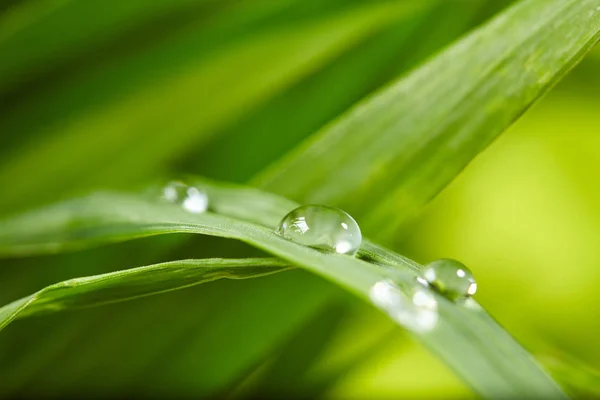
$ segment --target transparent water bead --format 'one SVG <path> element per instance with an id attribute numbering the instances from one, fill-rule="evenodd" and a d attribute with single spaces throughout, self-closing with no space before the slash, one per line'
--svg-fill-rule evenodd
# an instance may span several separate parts
<path id="1" fill-rule="evenodd" d="M 306 205 L 297 208 L 288 213 L 281 221 L 278 228 L 278 233 L 294 242 L 318 249 L 349 255 L 354 255 L 360 247 L 362 239 L 360 228 L 354 219 L 347 213 L 337 208 L 320 205 Z"/>
<path id="2" fill-rule="evenodd" d="M 473 275 L 469 269 L 463 264 L 455 260 L 449 259 L 440 259 L 427 264 L 423 272 L 423 278 L 433 287 L 446 297 L 453 300 L 463 299 L 474 295 L 477 289 L 477 285 Z"/>
<path id="3" fill-rule="evenodd" d="M 208 197 L 205 192 L 193 186 L 186 185 L 185 183 L 178 181 L 172 181 L 163 187 L 162 198 L 166 201 L 175 204 L 180 204 L 186 210 L 191 213 L 202 213 L 208 209 Z"/>
<path id="4" fill-rule="evenodd" d="M 395 283 L 387 280 L 382 280 L 371 287 L 369 295 L 373 304 L 388 314 L 390 318 L 402 326 L 414 332 L 422 333 L 430 331 L 436 327 L 438 320 L 438 305 L 436 299 L 428 288 L 420 286 L 416 286 L 410 291 L 410 295 L 405 294 Z"/>

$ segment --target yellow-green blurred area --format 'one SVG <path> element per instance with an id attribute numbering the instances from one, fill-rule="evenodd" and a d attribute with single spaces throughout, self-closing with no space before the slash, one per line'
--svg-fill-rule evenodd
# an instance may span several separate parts
<path id="1" fill-rule="evenodd" d="M 188 173 L 243 184 L 363 98 L 411 70 L 462 35 L 489 19 L 513 2 L 476 0 L 411 1 L 309 0 L 218 1 L 204 0 L 149 1 L 141 0 L 0 0 L 0 215 L 7 215 L 95 189 L 141 187 L 159 177 Z M 302 271 L 292 271 L 250 281 L 218 282 L 134 301 L 18 321 L 0 333 L 0 397 L 23 396 L 212 396 L 224 394 L 241 397 L 290 390 L 328 398 L 471 398 L 476 396 L 450 369 L 377 311 Z M 459 259 L 472 269 L 480 288 L 475 298 L 573 394 L 600 395 L 600 294 L 600 74 L 600 51 L 596 48 L 565 79 L 467 167 L 394 241 L 395 250 L 424 264 L 442 256 Z M 253 256 L 261 252 L 222 238 L 155 237 L 62 255 L 0 260 L 0 303 L 5 304 L 60 280 L 182 258 Z M 296 279 L 315 281 L 309 293 L 293 286 Z"/>

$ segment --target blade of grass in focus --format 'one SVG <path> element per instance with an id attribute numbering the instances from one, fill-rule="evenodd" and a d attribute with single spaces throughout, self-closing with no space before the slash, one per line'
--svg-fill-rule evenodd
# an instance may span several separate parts
<path id="1" fill-rule="evenodd" d="M 300 81 L 292 88 L 275 97 L 266 105 L 249 117 L 239 120 L 199 152 L 191 151 L 184 166 L 176 165 L 180 170 L 206 173 L 214 178 L 239 181 L 244 181 L 265 166 L 268 161 L 283 154 L 291 148 L 302 138 L 313 132 L 364 96 L 415 65 L 428 55 L 449 43 L 462 33 L 482 22 L 510 2 L 458 2 L 436 1 L 407 21 L 400 21 L 371 36 L 318 72 Z M 302 286 L 307 291 L 315 291 L 311 286 L 316 282 L 303 275 L 291 284 L 295 287 Z M 277 330 L 278 318 L 272 318 L 264 327 L 264 335 Z M 277 385 L 276 378 L 265 373 L 265 382 L 258 387 L 271 387 Z M 289 307 L 302 308 L 302 304 L 286 296 Z M 288 355 L 290 376 L 298 376 L 293 362 Z M 278 378 L 285 379 L 285 367 L 280 362 Z M 331 377 L 344 376 L 341 365 Z M 310 330 L 299 332 L 298 336 L 311 335 Z M 279 351 L 275 344 L 271 352 L 276 355 Z M 273 132 L 285 132 L 285 135 L 273 135 Z M 327 386 L 327 382 L 320 381 L 319 386 Z M 192 374 L 188 374 L 190 383 L 194 379 Z M 183 368 L 178 377 L 187 373 Z M 253 149 L 252 154 L 247 151 L 248 147 Z M 266 305 L 272 300 L 265 299 Z M 302 353 L 303 359 L 309 355 Z M 257 141 L 264 145 L 256 146 Z M 237 318 L 234 314 L 228 318 Z M 354 365 L 349 361 L 348 367 Z"/>
<path id="2" fill-rule="evenodd" d="M 392 42 L 392 40 L 396 40 L 394 37 L 394 32 L 390 32 L 389 37 L 388 42 Z M 414 39 L 419 42 L 422 46 L 423 42 L 423 38 L 419 37 Z M 99 350 L 98 349 L 98 353 L 103 353 L 102 346 L 96 346 Z M 275 320 L 278 320 L 276 321 L 269 321 L 270 324 L 274 324 L 278 321 L 283 321 L 280 318 Z M 367 53 L 364 57 L 362 56 L 359 58 L 363 59 L 368 60 L 369 56 Z M 150 348 L 155 348 L 160 347 L 156 345 L 158 344 L 154 344 L 151 346 L 147 346 Z M 331 83 L 330 80 L 325 77 L 326 79 L 323 81 L 327 84 Z M 90 353 L 90 359 L 94 359 L 97 358 L 97 355 L 91 355 Z M 403 57 L 401 56 L 397 58 L 399 58 L 401 64 L 403 61 Z M 265 301 L 271 301 L 271 299 L 265 297 Z M 298 311 L 297 315 L 302 315 L 302 313 Z M 301 284 L 306 284 L 306 281 L 302 281 Z M 312 292 L 309 290 L 307 290 L 307 292 Z M 335 77 L 337 77 L 337 74 L 335 74 Z M 295 284 L 299 284 L 301 283 L 297 283 Z M 106 353 L 106 351 L 103 352 Z M 345 85 L 348 86 L 350 85 Z"/>
<path id="3" fill-rule="evenodd" d="M 176 165 L 181 171 L 198 171 L 222 179 L 243 181 L 254 174 L 270 160 L 289 150 L 300 138 L 312 132 L 365 95 L 385 83 L 405 69 L 413 67 L 424 56 L 440 48 L 482 21 L 487 15 L 473 17 L 483 9 L 500 8 L 496 2 L 492 6 L 486 2 L 454 2 L 452 7 L 445 1 L 419 3 L 430 5 L 409 19 L 396 22 L 369 37 L 322 69 L 298 82 L 293 88 L 281 93 L 249 118 L 233 121 L 236 125 L 229 128 L 199 152 L 195 148 L 191 151 L 184 166 Z M 284 280 L 282 276 L 273 277 L 279 287 L 287 284 L 290 292 L 301 286 L 306 292 L 321 293 L 326 290 L 338 296 L 338 288 L 321 285 L 316 287 L 317 282 L 309 275 L 300 275 L 293 281 Z M 173 371 L 172 378 L 188 385 L 196 385 L 197 379 L 188 367 L 181 367 L 177 372 Z M 262 335 L 266 337 L 281 330 L 283 324 L 290 324 L 275 316 L 263 324 Z M 276 299 L 288 304 L 291 314 L 300 316 L 305 305 L 293 296 L 283 296 Z M 241 318 L 234 312 L 227 315 L 216 316 L 215 321 Z M 272 339 L 270 354 L 278 354 L 278 342 Z M 449 21 L 445 26 L 438 26 L 440 16 Z M 265 314 L 256 310 L 248 311 L 258 318 Z M 264 297 L 264 307 L 268 307 L 273 298 Z M 185 365 L 189 367 L 194 356 L 190 354 Z M 223 346 L 236 340 L 223 338 Z M 276 385 L 272 376 L 266 386 Z M 180 359 L 173 359 L 173 364 L 180 364 Z M 240 301 L 244 301 L 242 296 L 234 295 Z M 206 354 L 206 348 L 196 354 Z M 272 132 L 286 132 L 276 136 Z M 190 339 L 200 343 L 203 339 Z M 282 216 L 274 215 L 275 221 Z"/>
<path id="4" fill-rule="evenodd" d="M 266 193 L 263 197 L 258 190 L 225 188 L 217 197 L 218 184 L 205 184 L 204 188 L 211 194 L 213 209 L 220 213 L 191 214 L 175 206 L 140 197 L 117 194 L 103 193 L 53 206 L 15 218 L 0 225 L 0 254 L 18 254 L 79 248 L 100 243 L 168 233 L 198 233 L 242 240 L 290 263 L 307 269 L 339 285 L 367 302 L 371 301 L 371 287 L 382 280 L 392 279 L 405 290 L 412 290 L 419 265 L 367 241 L 360 252 L 363 258 L 373 260 L 374 264 L 350 257 L 322 253 L 294 243 L 278 235 L 271 229 L 240 219 L 239 215 L 253 215 L 254 220 L 260 218 L 267 227 L 272 223 L 271 213 L 282 215 L 289 209 L 290 201 Z M 450 301 L 432 291 L 438 304 L 440 320 L 434 330 L 426 332 L 412 331 L 413 335 L 441 357 L 479 393 L 485 396 L 537 396 L 557 398 L 563 397 L 559 388 L 543 371 L 523 348 L 474 302 L 468 307 Z M 232 204 L 239 204 L 234 210 Z"/>
<path id="5" fill-rule="evenodd" d="M 165 73 L 176 75 L 188 58 L 203 60 L 213 58 L 215 49 L 232 47 L 239 38 L 251 41 L 260 34 L 297 25 L 300 31 L 310 29 L 313 21 L 332 20 L 353 10 L 346 5 L 354 2 L 335 1 L 324 4 L 318 1 L 286 2 L 257 1 L 238 6 L 231 4 L 221 12 L 209 13 L 210 20 L 192 7 L 181 23 L 181 18 L 169 13 L 139 28 L 118 37 L 118 46 L 110 43 L 94 47 L 93 43 L 88 42 L 84 53 L 79 53 L 74 63 L 59 56 L 61 70 L 43 72 L 35 82 L 41 85 L 23 87 L 18 100 L 27 108 L 16 108 L 17 114 L 10 113 L 11 121 L 20 119 L 18 134 L 0 138 L 0 142 L 11 139 L 24 141 L 28 136 L 34 144 L 40 134 L 36 126 L 63 126 L 65 118 L 95 112 L 95 108 L 114 101 L 142 85 L 153 85 L 153 80 Z M 209 388 L 221 388 L 227 385 L 226 375 L 233 376 L 254 361 L 245 355 L 260 356 L 265 342 L 275 347 L 279 337 L 301 323 L 289 321 L 305 318 L 316 302 L 329 296 L 322 294 L 328 287 L 324 284 L 313 284 L 312 289 L 296 291 L 290 286 L 300 281 L 307 284 L 306 274 L 292 279 L 279 279 L 277 284 L 291 289 L 268 288 L 254 282 L 244 285 L 249 289 L 230 294 L 232 304 L 237 298 L 252 297 L 251 304 L 247 298 L 243 300 L 248 306 L 244 313 L 260 323 L 259 328 L 246 323 L 243 328 L 248 334 L 243 346 L 225 326 L 237 326 L 243 318 L 235 315 L 242 310 L 238 307 L 225 308 L 208 323 L 223 328 L 214 346 L 191 343 L 196 342 L 211 343 L 200 334 L 189 335 L 189 359 L 198 362 L 194 350 L 209 364 L 216 355 L 215 349 L 227 348 L 229 353 L 219 350 L 218 360 L 230 360 L 222 363 L 212 362 L 211 374 L 203 374 L 204 380 L 198 378 L 187 365 L 189 361 L 177 358 L 177 354 L 168 354 L 170 367 L 181 386 L 186 387 L 193 383 L 198 394 Z M 141 364 L 160 353 L 161 349 L 171 346 L 174 332 L 192 328 L 195 308 L 186 302 L 174 304 L 182 313 L 179 320 L 172 321 L 170 329 L 154 328 L 155 335 L 148 337 L 144 346 L 139 340 L 127 339 L 140 336 L 140 327 L 147 322 L 145 304 L 126 304 L 124 312 L 130 315 L 131 323 L 114 326 L 102 340 L 88 342 L 91 349 L 81 348 L 77 358 L 58 357 L 63 367 L 44 380 L 50 390 L 59 386 L 66 376 L 76 382 L 94 382 L 96 377 L 83 375 L 98 363 L 117 353 L 119 344 L 128 340 L 134 342 L 138 351 L 126 362 L 111 366 L 112 375 L 105 378 L 106 387 L 111 387 L 109 381 L 129 376 L 133 385 L 133 373 L 144 374 Z M 34 202 L 42 202 L 63 191 L 63 185 L 92 186 L 88 176 L 78 180 L 72 177 L 83 164 L 94 163 L 99 148 L 95 143 L 92 156 L 81 157 L 77 169 L 63 168 L 56 172 L 54 181 L 42 179 L 48 186 L 35 184 L 35 192 L 15 197 L 15 205 L 21 209 Z M 76 141 L 66 141 L 62 144 L 47 148 L 46 158 L 36 153 L 36 165 L 45 162 L 52 165 L 58 160 L 81 153 L 86 148 Z M 38 352 L 40 360 L 31 361 L 32 367 L 59 361 L 44 361 L 45 344 L 36 339 L 28 348 L 29 352 Z M 283 294 L 294 297 L 294 302 L 287 300 L 291 311 L 288 317 L 281 314 L 271 303 L 273 298 L 284 298 Z M 60 259 L 49 258 L 41 268 L 61 269 Z M 30 171 L 28 175 L 18 178 L 20 182 L 34 183 L 40 170 Z M 134 142 L 122 161 L 141 151 Z M 125 171 L 115 169 L 115 175 L 107 176 L 107 180 L 121 179 Z M 373 25 L 366 34 L 385 28 L 385 23 Z M 60 344 L 64 328 L 53 326 Z M 398 20 L 407 20 L 413 12 L 408 8 L 406 15 L 400 12 Z M 22 373 L 16 381 L 24 382 L 28 379 L 39 380 Z M 114 316 L 98 314 L 108 324 Z M 82 268 L 98 262 L 83 259 Z M 26 372 L 25 362 L 22 357 L 16 360 Z M 86 16 L 73 14 L 74 18 L 86 21 Z M 155 57 L 144 55 L 149 49 L 156 53 Z M 193 33 L 193 39 L 184 42 L 184 37 Z M 18 147 L 2 146 L 5 152 Z M 413 3 L 409 7 L 420 9 L 422 5 Z M 172 257 L 177 258 L 178 250 L 172 250 Z M 20 295 L 30 292 L 20 287 Z M 369 75 L 359 69 L 361 77 Z M 44 69 L 53 63 L 44 62 Z M 87 328 L 75 325 L 82 332 Z M 90 167 L 95 171 L 104 167 L 98 167 Z M 70 368 L 70 361 L 78 365 Z"/>
<path id="6" fill-rule="evenodd" d="M 166 292 L 225 278 L 232 279 L 241 279 L 259 277 L 289 269 L 287 264 L 276 259 L 203 259 L 201 260 L 183 260 L 158 264 L 83 278 L 75 278 L 49 286 L 31 295 L 0 308 L 0 330 L 17 318 L 69 309 L 108 304 Z"/>

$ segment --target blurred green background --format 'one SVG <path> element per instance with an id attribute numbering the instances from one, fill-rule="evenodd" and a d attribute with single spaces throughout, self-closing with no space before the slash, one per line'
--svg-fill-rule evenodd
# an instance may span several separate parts
<path id="1" fill-rule="evenodd" d="M 100 187 L 139 187 L 159 177 L 189 173 L 246 184 L 256 174 L 361 99 L 400 76 L 509 5 L 508 1 L 463 0 L 425 1 L 310 0 L 234 1 L 195 0 L 125 1 L 10 0 L 0 3 L 0 214 L 6 215 Z M 299 270 L 250 281 L 220 282 L 125 303 L 19 321 L 0 333 L 0 396 L 118 395 L 159 396 L 256 396 L 290 390 L 335 398 L 391 397 L 430 398 L 475 397 L 448 368 L 382 316 L 339 290 L 325 290 L 330 284 Z M 600 51 L 596 48 L 573 72 L 482 154 L 394 241 L 396 250 L 423 263 L 443 256 L 462 260 L 474 271 L 479 283 L 478 301 L 575 394 L 600 396 L 600 346 L 594 345 L 600 333 L 600 209 L 599 168 L 600 152 Z M 0 301 L 4 304 L 60 280 L 187 257 L 237 257 L 261 254 L 243 244 L 216 238 L 179 236 L 151 238 L 69 254 L 0 261 Z M 294 286 L 296 278 L 315 281 L 310 293 Z"/>

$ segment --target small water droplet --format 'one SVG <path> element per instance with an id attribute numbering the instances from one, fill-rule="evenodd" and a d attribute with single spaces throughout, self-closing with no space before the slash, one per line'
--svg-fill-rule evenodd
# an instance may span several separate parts
<path id="1" fill-rule="evenodd" d="M 446 297 L 452 300 L 464 299 L 473 295 L 477 289 L 477 285 L 472 273 L 465 265 L 455 260 L 449 259 L 439 259 L 427 265 L 423 271 L 423 278 L 433 287 Z"/>
<path id="2" fill-rule="evenodd" d="M 370 291 L 370 297 L 373 304 L 385 312 L 395 321 L 405 328 L 415 332 L 423 333 L 432 330 L 437 324 L 438 319 L 437 302 L 433 294 L 425 287 L 416 286 L 412 291 L 411 297 L 407 295 L 394 283 L 387 280 L 383 280 L 373 285 Z"/>
<path id="3" fill-rule="evenodd" d="M 162 199 L 170 203 L 179 204 L 187 211 L 191 213 L 202 213 L 208 209 L 208 197 L 205 192 L 193 186 L 186 185 L 185 183 L 178 181 L 172 181 L 165 185 L 162 192 Z"/>
<path id="4" fill-rule="evenodd" d="M 337 208 L 320 205 L 306 205 L 297 208 L 288 213 L 281 221 L 278 228 L 278 233 L 287 238 L 303 245 L 327 251 L 350 255 L 354 255 L 360 247 L 362 239 L 360 228 L 354 219 L 347 213 Z"/>

